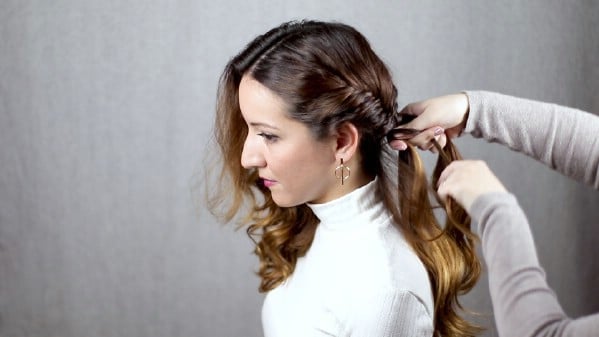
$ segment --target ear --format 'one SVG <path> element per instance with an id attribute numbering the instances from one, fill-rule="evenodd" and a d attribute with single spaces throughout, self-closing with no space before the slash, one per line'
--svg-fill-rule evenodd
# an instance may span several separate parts
<path id="1" fill-rule="evenodd" d="M 360 134 L 358 130 L 355 125 L 349 122 L 346 122 L 341 125 L 337 131 L 336 136 L 336 144 L 335 155 L 338 162 L 342 157 L 345 163 L 349 162 L 356 152 L 360 141 Z"/>

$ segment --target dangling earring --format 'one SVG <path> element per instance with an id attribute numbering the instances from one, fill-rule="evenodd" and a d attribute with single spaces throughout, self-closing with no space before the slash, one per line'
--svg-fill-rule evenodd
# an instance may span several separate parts
<path id="1" fill-rule="evenodd" d="M 344 165 L 343 158 L 341 158 L 340 161 L 340 165 L 336 167 L 335 171 L 334 171 L 336 179 L 341 179 L 341 185 L 344 185 L 344 181 L 350 177 L 351 170 L 348 166 Z"/>

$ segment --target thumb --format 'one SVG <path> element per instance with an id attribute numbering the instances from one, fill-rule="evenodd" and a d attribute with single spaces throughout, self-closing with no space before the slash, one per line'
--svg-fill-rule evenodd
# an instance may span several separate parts
<path id="1" fill-rule="evenodd" d="M 429 101 L 420 101 L 418 102 L 410 103 L 401 110 L 399 114 L 402 118 L 402 122 L 400 127 L 422 130 L 432 127 L 433 121 L 429 120 L 429 118 L 425 112 L 429 104 Z"/>
<path id="2" fill-rule="evenodd" d="M 407 105 L 399 112 L 400 115 L 405 116 L 415 116 L 413 117 L 420 115 L 425 110 L 426 106 L 426 101 L 420 101 L 418 102 L 414 102 Z"/>
<path id="3" fill-rule="evenodd" d="M 429 116 L 426 114 L 420 114 L 422 115 L 414 116 L 412 115 L 407 117 L 403 119 L 409 121 L 405 124 L 401 124 L 400 127 L 405 128 L 407 128 L 419 130 L 425 130 L 437 125 L 431 120 Z"/>

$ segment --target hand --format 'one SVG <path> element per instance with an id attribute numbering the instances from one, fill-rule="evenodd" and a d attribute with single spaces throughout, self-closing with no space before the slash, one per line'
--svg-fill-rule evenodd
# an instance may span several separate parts
<path id="1" fill-rule="evenodd" d="M 470 214 L 472 203 L 480 196 L 487 193 L 496 192 L 505 192 L 507 191 L 500 181 L 492 172 L 484 161 L 476 160 L 461 160 L 450 163 L 441 174 L 438 183 L 438 188 L 437 193 L 444 202 L 450 196 L 456 201 Z"/>
<path id="2" fill-rule="evenodd" d="M 399 140 L 394 140 L 390 144 L 395 150 L 405 150 L 407 147 L 407 142 L 423 150 L 434 150 L 432 142 L 433 137 L 443 147 L 446 145 L 446 137 L 453 138 L 459 136 L 465 127 L 469 108 L 468 98 L 465 93 L 460 93 L 433 98 L 422 101 L 409 104 L 400 111 L 400 114 L 410 116 L 417 116 L 411 122 L 398 126 L 402 128 L 411 128 L 423 131 L 407 141 Z"/>

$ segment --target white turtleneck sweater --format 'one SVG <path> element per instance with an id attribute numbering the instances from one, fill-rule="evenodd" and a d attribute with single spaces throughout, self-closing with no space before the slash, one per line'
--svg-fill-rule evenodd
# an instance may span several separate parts
<path id="1" fill-rule="evenodd" d="M 394 225 L 390 214 L 384 207 L 378 195 L 375 180 L 345 196 L 324 204 L 314 204 L 308 205 L 320 220 L 312 245 L 306 255 L 298 260 L 293 274 L 282 284 L 269 292 L 266 296 L 262 311 L 263 328 L 265 337 L 357 336 L 383 336 L 432 336 L 434 306 L 430 283 L 425 267 Z"/>

